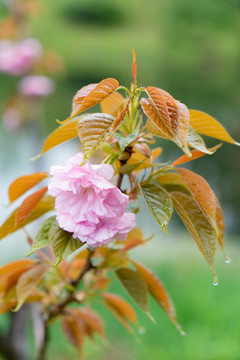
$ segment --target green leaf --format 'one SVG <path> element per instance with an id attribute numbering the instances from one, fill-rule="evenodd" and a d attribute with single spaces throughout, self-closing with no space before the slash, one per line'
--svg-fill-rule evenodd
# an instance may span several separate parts
<path id="1" fill-rule="evenodd" d="M 49 240 L 49 231 L 54 221 L 56 221 L 56 216 L 52 216 L 44 221 L 41 226 L 33 242 L 32 247 L 30 251 L 26 256 L 29 256 L 38 250 L 45 247 L 50 245 Z"/>
<path id="2" fill-rule="evenodd" d="M 198 134 L 197 133 L 191 126 L 189 126 L 187 136 L 187 141 L 189 145 L 190 146 L 204 153 L 208 154 L 212 154 L 214 152 L 207 149 L 207 148 L 202 137 Z"/>
<path id="3" fill-rule="evenodd" d="M 168 193 L 162 186 L 154 184 L 147 184 L 140 187 L 141 191 L 144 199 L 151 213 L 164 232 L 167 234 L 166 228 L 171 217 L 173 210 L 173 206 L 172 201 Z"/>
<path id="4" fill-rule="evenodd" d="M 121 283 L 126 290 L 132 298 L 136 304 L 144 313 L 149 314 L 149 307 L 147 293 L 148 295 L 148 288 L 142 276 L 137 272 L 133 270 L 126 268 L 121 268 L 116 271 L 116 274 Z"/>
<path id="5" fill-rule="evenodd" d="M 214 260 L 215 256 L 217 239 L 215 231 L 211 224 L 207 218 L 203 213 L 193 197 L 190 195 L 178 192 L 172 192 L 171 195 L 173 201 L 174 207 L 179 216 L 182 220 L 188 230 L 196 242 L 200 250 L 209 264 L 214 280 L 215 284 L 217 284 L 217 278 L 214 266 Z"/>
<path id="6" fill-rule="evenodd" d="M 49 231 L 49 242 L 53 249 L 54 254 L 56 258 L 56 262 L 55 262 L 54 266 L 57 266 L 62 260 L 82 246 L 83 244 L 81 241 L 72 237 L 72 233 L 70 233 L 60 228 L 59 227 L 56 220 L 52 222 L 52 224 Z"/>
<path id="7" fill-rule="evenodd" d="M 139 130 L 140 129 L 135 129 L 132 133 L 127 136 L 122 135 L 124 134 L 119 133 L 115 133 L 114 137 L 116 138 L 119 144 L 122 151 L 124 151 L 127 146 L 133 141 L 135 140 L 138 134 Z"/>

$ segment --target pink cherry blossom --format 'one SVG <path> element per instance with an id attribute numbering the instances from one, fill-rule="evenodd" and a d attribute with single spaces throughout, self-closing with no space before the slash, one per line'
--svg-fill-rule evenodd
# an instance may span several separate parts
<path id="1" fill-rule="evenodd" d="M 0 71 L 13 75 L 22 75 L 26 73 L 31 69 L 35 62 L 39 59 L 42 54 L 42 47 L 40 43 L 35 39 L 30 38 L 14 43 L 8 40 L 0 41 Z"/>
<path id="2" fill-rule="evenodd" d="M 121 240 L 125 240 L 129 231 L 135 227 L 135 214 L 131 213 L 124 213 L 128 204 L 128 196 L 124 194 L 115 186 L 109 182 L 113 175 L 114 171 L 111 165 L 106 164 L 92 165 L 88 160 L 83 166 L 79 166 L 84 158 L 81 152 L 76 155 L 68 160 L 66 167 L 58 166 L 52 166 L 50 170 L 52 177 L 51 181 L 48 187 L 50 195 L 55 197 L 55 206 L 57 213 L 57 221 L 60 228 L 73 233 L 73 237 L 76 238 L 92 247 L 98 247 L 108 243 L 114 239 Z"/>
<path id="3" fill-rule="evenodd" d="M 26 76 L 20 81 L 19 86 L 19 91 L 22 95 L 34 97 L 40 97 L 47 96 L 53 93 L 55 87 L 53 81 L 49 78 L 45 76 Z"/>

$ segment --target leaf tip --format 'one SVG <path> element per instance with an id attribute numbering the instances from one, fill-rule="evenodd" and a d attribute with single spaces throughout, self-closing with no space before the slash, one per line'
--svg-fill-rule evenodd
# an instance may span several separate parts
<path id="1" fill-rule="evenodd" d="M 29 161 L 33 162 L 39 158 L 41 157 L 42 153 L 38 154 L 38 155 L 34 157 L 29 159 Z"/>
<path id="2" fill-rule="evenodd" d="M 182 328 L 180 324 L 176 323 L 175 322 L 175 326 L 178 331 L 179 331 L 180 335 L 184 336 L 188 335 L 186 333 Z"/>
<path id="3" fill-rule="evenodd" d="M 149 311 L 147 312 L 146 313 L 146 314 L 151 321 L 156 325 L 157 325 L 157 322 L 156 321 Z"/>

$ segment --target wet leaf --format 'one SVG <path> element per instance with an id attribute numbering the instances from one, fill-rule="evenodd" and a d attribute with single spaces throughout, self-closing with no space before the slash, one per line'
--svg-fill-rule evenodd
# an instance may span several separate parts
<path id="1" fill-rule="evenodd" d="M 124 98 L 121 94 L 116 91 L 113 93 L 101 102 L 101 112 L 107 114 L 108 114 L 114 117 L 118 117 L 117 116 L 124 106 L 125 99 Z"/>
<path id="2" fill-rule="evenodd" d="M 189 110 L 190 114 L 190 124 L 198 133 L 212 137 L 223 141 L 231 143 L 231 144 L 240 145 L 240 143 L 238 143 L 234 140 L 220 123 L 215 119 L 211 116 L 203 112 L 195 110 Z"/>
<path id="3" fill-rule="evenodd" d="M 219 245 L 223 251 L 224 253 L 223 240 L 225 229 L 225 224 L 223 211 L 220 203 L 217 197 L 215 198 L 216 204 L 216 221 L 218 229 L 218 235 L 217 237 Z M 226 258 L 227 258 L 225 254 L 224 254 Z"/>
<path id="4" fill-rule="evenodd" d="M 149 314 L 149 308 L 147 294 L 147 286 L 141 275 L 137 272 L 133 270 L 126 268 L 121 268 L 116 271 L 117 276 L 123 286 L 132 298 L 136 304 L 144 313 Z"/>
<path id="5" fill-rule="evenodd" d="M 26 218 L 30 216 L 30 215 L 36 207 L 47 191 L 49 187 L 45 187 L 38 190 L 34 193 L 27 197 L 20 206 L 16 214 L 16 226 L 17 226 L 23 222 Z"/>
<path id="6" fill-rule="evenodd" d="M 75 239 L 72 237 L 72 233 L 70 233 L 60 228 L 59 227 L 56 220 L 52 222 L 52 224 L 49 231 L 49 242 L 53 249 L 54 254 L 56 258 L 56 261 L 54 266 L 57 266 L 62 260 L 82 246 L 83 244 L 79 239 Z"/>
<path id="7" fill-rule="evenodd" d="M 49 231 L 54 221 L 56 221 L 56 216 L 52 216 L 44 221 L 41 226 L 34 240 L 30 251 L 26 256 L 29 256 L 38 250 L 40 250 L 40 249 L 50 245 L 49 240 Z"/>
<path id="8" fill-rule="evenodd" d="M 47 268 L 44 264 L 40 264 L 33 267 L 32 268 L 21 275 L 17 283 L 16 289 L 16 293 L 18 301 L 17 305 L 14 311 L 18 311 L 32 292 L 43 277 L 44 273 L 46 272 Z"/>
<path id="9" fill-rule="evenodd" d="M 21 228 L 37 219 L 47 212 L 53 210 L 54 210 L 54 198 L 48 195 L 45 195 L 39 202 L 35 208 L 29 216 L 23 221 L 18 225 L 16 225 L 16 216 L 18 209 L 15 210 L 8 218 L 3 224 L 0 228 L 0 239 L 1 239 L 10 234 L 16 231 Z"/>
<path id="10" fill-rule="evenodd" d="M 9 187 L 8 192 L 9 199 L 11 203 L 17 199 L 27 191 L 49 176 L 50 175 L 46 172 L 40 172 L 32 174 L 23 176 L 22 176 L 13 181 Z"/>
<path id="11" fill-rule="evenodd" d="M 57 128 L 49 135 L 45 141 L 42 149 L 40 154 L 31 160 L 34 160 L 41 156 L 41 155 L 45 153 L 56 146 L 77 137 L 78 135 L 77 124 L 81 117 L 83 116 L 80 116 L 62 125 Z"/>
<path id="12" fill-rule="evenodd" d="M 103 294 L 104 302 L 107 307 L 127 330 L 132 333 L 132 329 L 129 324 L 129 322 L 131 322 L 135 325 L 137 321 L 136 314 L 132 306 L 126 301 L 118 295 L 107 292 Z"/>
<path id="13" fill-rule="evenodd" d="M 208 219 L 203 213 L 197 204 L 194 198 L 190 195 L 178 192 L 173 192 L 169 195 L 171 195 L 175 210 L 178 214 L 182 220 L 188 230 L 196 242 L 200 250 L 209 264 L 215 283 L 217 283 L 217 278 L 214 266 L 214 262 L 216 249 L 216 234 L 211 224 Z"/>
<path id="14" fill-rule="evenodd" d="M 182 168 L 176 168 L 177 171 L 181 176 L 187 185 L 196 202 L 204 214 L 208 219 L 212 225 L 218 235 L 218 230 L 216 222 L 216 214 L 215 210 L 216 204 L 216 198 L 211 188 L 204 178 L 201 176 L 188 169 Z"/>
<path id="15" fill-rule="evenodd" d="M 170 298 L 164 286 L 160 280 L 158 279 L 156 275 L 151 272 L 151 271 L 141 264 L 135 261 L 132 261 L 132 262 L 143 278 L 146 283 L 148 287 L 149 292 L 156 301 L 159 304 L 169 317 L 172 322 L 176 325 L 177 329 L 181 332 L 181 328 L 177 322 L 175 309 L 171 299 Z"/>
<path id="16" fill-rule="evenodd" d="M 192 151 L 191 152 L 192 156 L 189 158 L 188 156 L 184 155 L 175 160 L 171 165 L 174 166 L 180 165 L 193 160 L 203 157 L 205 154 L 206 156 L 206 152 L 202 152 L 198 150 L 194 150 Z M 211 153 L 212 154 L 220 147 L 222 146 L 222 143 L 221 143 L 217 145 L 216 146 L 211 148 L 212 149 L 208 149 Z"/>
<path id="17" fill-rule="evenodd" d="M 16 292 L 16 288 L 14 287 L 10 289 L 4 298 L 5 299 L 0 300 L 0 315 L 1 315 L 9 311 L 15 307 L 16 307 L 17 303 Z"/>
<path id="18" fill-rule="evenodd" d="M 159 185 L 155 184 L 147 184 L 140 187 L 143 197 L 151 213 L 164 232 L 167 233 L 166 228 L 171 217 L 173 210 L 172 202 L 167 191 Z"/>

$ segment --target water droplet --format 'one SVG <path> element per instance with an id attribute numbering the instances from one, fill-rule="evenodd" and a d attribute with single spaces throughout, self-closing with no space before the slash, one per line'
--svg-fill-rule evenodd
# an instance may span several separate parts
<path id="1" fill-rule="evenodd" d="M 214 281 L 213 284 L 215 286 L 219 285 L 217 281 Z"/>
<path id="2" fill-rule="evenodd" d="M 140 335 L 144 335 L 146 333 L 146 329 L 144 327 L 140 327 L 138 330 L 138 331 Z"/>
<path id="3" fill-rule="evenodd" d="M 226 258 L 225 261 L 226 265 L 227 264 L 231 263 L 231 259 L 230 258 Z"/>

